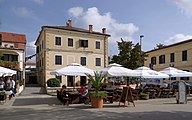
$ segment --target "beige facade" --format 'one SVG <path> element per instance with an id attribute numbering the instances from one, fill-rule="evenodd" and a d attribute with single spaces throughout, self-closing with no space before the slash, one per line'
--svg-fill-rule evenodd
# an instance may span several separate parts
<path id="1" fill-rule="evenodd" d="M 37 48 L 36 61 L 37 61 L 38 79 L 39 83 L 43 86 L 46 86 L 46 82 L 49 78 L 53 78 L 57 76 L 50 75 L 50 72 L 54 70 L 62 68 L 66 66 L 71 63 L 78 63 L 91 69 L 96 70 L 100 69 L 104 67 L 108 64 L 108 37 L 110 37 L 110 35 L 106 34 L 106 30 L 107 29 L 103 28 L 101 33 L 99 32 L 95 32 L 93 31 L 93 27 L 94 26 L 90 25 L 88 30 L 72 27 L 72 22 L 73 21 L 69 20 L 67 26 L 43 26 L 35 44 L 36 44 Z M 64 85 L 70 86 L 72 86 L 67 84 L 71 84 L 68 79 L 68 76 L 62 76 L 60 77 L 61 81 L 61 85 L 66 84 Z M 80 83 L 80 77 L 75 77 L 75 81 L 72 83 L 75 84 Z"/>
<path id="2" fill-rule="evenodd" d="M 174 44 L 167 46 L 164 47 L 159 49 L 155 49 L 147 52 L 145 53 L 149 56 L 145 59 L 147 59 L 145 62 L 145 66 L 150 67 L 151 67 L 155 70 L 159 71 L 162 70 L 167 67 L 174 67 L 178 69 L 184 70 L 192 72 L 192 39 L 191 39 L 189 40 L 188 40 Z M 174 78 L 174 80 L 185 80 L 189 82 L 192 82 L 192 77 L 186 77 L 184 78 Z"/>

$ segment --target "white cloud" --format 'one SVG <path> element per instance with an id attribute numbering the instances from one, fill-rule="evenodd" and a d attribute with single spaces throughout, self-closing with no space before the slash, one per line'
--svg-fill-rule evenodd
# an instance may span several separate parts
<path id="1" fill-rule="evenodd" d="M 99 13 L 99 11 L 96 7 L 88 8 L 88 10 L 84 11 L 83 12 L 83 8 L 79 7 L 73 7 L 75 8 L 70 8 L 68 12 L 72 17 L 75 17 L 78 25 L 84 28 L 87 28 L 88 30 L 88 25 L 92 24 L 93 26 L 93 31 L 101 32 L 101 29 L 105 27 L 107 29 L 107 33 L 111 35 L 110 40 L 109 38 L 109 43 L 115 43 L 116 45 L 116 41 L 120 41 L 121 37 L 122 38 L 125 40 L 133 40 L 132 37 L 133 34 L 139 30 L 139 28 L 132 23 L 121 23 L 116 20 L 113 18 L 112 17 L 110 12 L 103 14 L 103 15 Z M 78 13 L 75 11 L 79 10 L 79 12 Z"/>
<path id="2" fill-rule="evenodd" d="M 167 40 L 165 42 L 167 45 L 172 44 L 183 41 L 190 39 L 192 39 L 192 35 L 191 35 L 178 34 L 174 35 L 173 37 L 171 37 Z"/>
<path id="3" fill-rule="evenodd" d="M 179 7 L 180 10 L 181 8 L 181 12 L 184 12 L 188 15 L 192 15 L 192 0 L 170 0 Z"/>
<path id="4" fill-rule="evenodd" d="M 36 50 L 35 41 L 30 41 L 32 42 L 28 42 L 26 46 L 26 57 L 28 57 L 35 54 L 36 52 Z M 33 57 L 33 58 L 27 61 L 28 62 L 30 62 L 35 63 L 36 61 L 36 57 Z"/>
<path id="5" fill-rule="evenodd" d="M 34 2 L 40 5 L 44 4 L 44 0 L 31 0 Z"/>
<path id="6" fill-rule="evenodd" d="M 83 14 L 83 8 L 81 7 L 73 7 L 75 8 L 70 8 L 68 11 L 68 12 L 71 17 L 75 17 L 76 18 Z"/>
<path id="7" fill-rule="evenodd" d="M 25 7 L 13 7 L 12 10 L 15 14 L 16 15 L 20 16 L 21 17 L 33 19 L 37 19 L 37 18 L 33 12 L 29 10 Z"/>

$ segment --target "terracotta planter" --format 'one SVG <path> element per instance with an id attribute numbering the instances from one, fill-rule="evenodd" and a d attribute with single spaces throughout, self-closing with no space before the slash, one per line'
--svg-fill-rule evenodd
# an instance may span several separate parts
<path id="1" fill-rule="evenodd" d="M 91 104 L 93 108 L 103 108 L 103 98 L 101 98 L 91 97 Z"/>

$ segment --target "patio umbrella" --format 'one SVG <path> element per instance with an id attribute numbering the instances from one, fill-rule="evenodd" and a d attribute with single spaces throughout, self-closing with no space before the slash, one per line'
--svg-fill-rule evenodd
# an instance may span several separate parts
<path id="1" fill-rule="evenodd" d="M 87 76 L 84 74 L 89 74 L 93 76 L 94 76 L 94 71 L 77 63 L 72 63 L 66 66 L 66 67 L 56 70 L 50 72 L 51 75 L 55 75 L 59 76 L 63 75 L 74 76 Z"/>
<path id="2" fill-rule="evenodd" d="M 103 74 L 107 74 L 109 76 L 139 76 L 141 75 L 137 72 L 127 68 L 123 67 L 121 67 L 123 66 L 115 63 L 114 63 L 112 64 L 111 64 L 104 68 L 99 70 L 98 72 L 102 72 Z"/>
<path id="3" fill-rule="evenodd" d="M 192 73 L 190 72 L 185 71 L 177 69 L 172 67 L 167 67 L 169 68 L 166 68 L 161 71 L 159 71 L 159 72 L 169 75 L 171 77 L 191 77 L 192 75 Z"/>
<path id="4" fill-rule="evenodd" d="M 6 68 L 0 66 L 0 76 L 11 76 L 17 73 L 15 70 L 13 70 Z"/>
<path id="5" fill-rule="evenodd" d="M 154 70 L 151 70 L 150 68 L 143 66 L 144 67 L 140 67 L 134 70 L 134 71 L 139 72 L 141 76 L 139 77 L 144 78 L 169 78 L 169 76 L 165 74 L 158 72 Z"/>

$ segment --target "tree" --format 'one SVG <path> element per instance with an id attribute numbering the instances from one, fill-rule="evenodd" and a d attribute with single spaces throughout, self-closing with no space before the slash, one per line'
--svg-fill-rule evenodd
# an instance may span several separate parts
<path id="1" fill-rule="evenodd" d="M 123 66 L 128 68 L 130 69 L 134 69 L 136 68 L 144 65 L 144 63 L 146 55 L 145 53 L 141 51 L 141 47 L 138 42 L 135 46 L 132 42 L 133 41 L 124 41 L 121 37 L 121 41 L 116 43 L 118 43 L 118 47 L 119 53 L 120 54 L 112 56 L 112 58 L 110 62 L 111 63 L 117 63 L 123 65 Z"/>
<path id="2" fill-rule="evenodd" d="M 165 47 L 165 45 L 160 43 L 158 44 L 156 44 L 156 48 L 154 49 L 159 49 Z"/>

